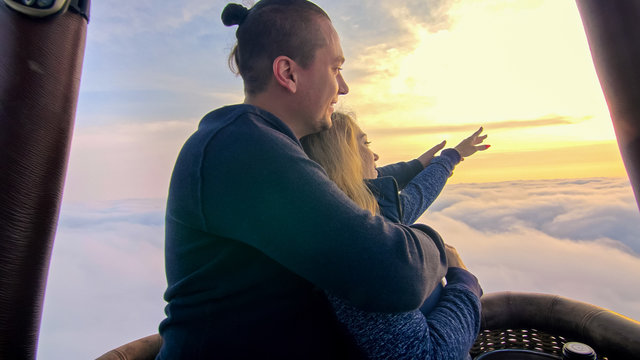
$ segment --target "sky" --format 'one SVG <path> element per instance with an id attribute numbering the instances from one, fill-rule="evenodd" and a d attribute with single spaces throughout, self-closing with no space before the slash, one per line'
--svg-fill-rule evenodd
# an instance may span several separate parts
<path id="1" fill-rule="evenodd" d="M 458 249 L 471 270 L 479 277 L 486 292 L 506 290 L 534 291 L 558 294 L 604 307 L 640 320 L 640 282 L 630 275 L 640 271 L 639 213 L 622 164 L 609 114 L 596 75 L 575 2 L 566 0 L 440 0 L 356 1 L 324 0 L 315 2 L 329 14 L 341 38 L 346 60 L 342 72 L 351 90 L 337 105 L 342 110 L 355 112 L 382 164 L 411 159 L 445 139 L 451 147 L 483 125 L 491 148 L 461 162 L 435 205 L 419 220 L 436 228 Z M 227 57 L 234 43 L 234 28 L 224 27 L 219 19 L 225 1 L 112 0 L 92 3 L 76 122 L 61 212 L 48 282 L 39 347 L 39 359 L 95 357 L 123 343 L 154 333 L 163 317 L 165 280 L 163 263 L 164 207 L 171 171 L 180 147 L 206 113 L 218 107 L 243 101 L 242 81 L 228 70 Z"/>
<path id="2" fill-rule="evenodd" d="M 445 139 L 451 147 L 483 125 L 492 149 L 465 162 L 465 171 L 454 177 L 453 182 L 478 182 L 533 179 L 625 176 L 608 111 L 594 69 L 579 14 L 574 2 L 546 0 L 426 1 L 405 0 L 392 2 L 319 0 L 318 4 L 329 13 L 340 36 L 346 58 L 343 73 L 351 92 L 339 100 L 338 109 L 355 112 L 362 128 L 368 133 L 381 164 L 411 159 Z M 219 20 L 224 1 L 113 1 L 92 4 L 75 132 L 65 195 L 65 200 L 114 199 L 165 196 L 173 163 L 181 146 L 204 114 L 218 107 L 243 101 L 242 81 L 228 70 L 227 57 L 235 41 L 235 28 L 224 27 Z"/>

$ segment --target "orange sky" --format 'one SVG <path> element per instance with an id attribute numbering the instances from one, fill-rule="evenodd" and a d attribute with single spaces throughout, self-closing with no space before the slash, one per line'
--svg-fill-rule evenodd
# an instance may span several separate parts
<path id="1" fill-rule="evenodd" d="M 466 1 L 456 3 L 449 11 L 451 26 L 445 30 L 430 32 L 420 24 L 407 22 L 406 29 L 416 40 L 412 47 L 396 48 L 391 44 L 379 44 L 345 63 L 345 75 L 352 89 L 342 102 L 343 108 L 357 112 L 359 122 L 373 142 L 372 147 L 381 157 L 380 164 L 413 158 L 445 138 L 452 147 L 480 126 L 484 126 L 491 149 L 467 160 L 452 177 L 452 182 L 481 182 L 522 179 L 597 177 L 622 177 L 626 175 L 618 150 L 609 114 L 593 65 L 579 14 L 574 2 L 551 0 L 522 1 L 518 2 L 493 0 L 480 2 Z M 350 67 L 370 70 L 373 75 L 365 78 L 349 78 Z"/>

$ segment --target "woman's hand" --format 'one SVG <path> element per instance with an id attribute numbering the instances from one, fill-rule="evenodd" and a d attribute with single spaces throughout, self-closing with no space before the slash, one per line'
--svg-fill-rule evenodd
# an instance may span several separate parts
<path id="1" fill-rule="evenodd" d="M 469 137 L 465 139 L 459 144 L 455 148 L 461 156 L 462 160 L 466 157 L 473 155 L 476 151 L 483 151 L 489 148 L 491 145 L 480 145 L 487 137 L 487 135 L 480 136 L 484 128 L 480 127 L 476 132 Z"/>
<path id="2" fill-rule="evenodd" d="M 418 159 L 424 168 L 425 167 L 429 164 L 434 157 L 437 152 L 443 149 L 446 144 L 446 140 L 433 147 L 418 157 Z"/>

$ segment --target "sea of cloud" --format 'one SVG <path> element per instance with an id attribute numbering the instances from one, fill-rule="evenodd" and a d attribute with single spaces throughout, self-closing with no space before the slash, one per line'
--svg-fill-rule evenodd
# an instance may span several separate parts
<path id="1" fill-rule="evenodd" d="M 419 222 L 427 223 L 439 231 L 445 240 L 457 248 L 469 269 L 477 275 L 486 293 L 507 290 L 557 294 L 601 306 L 640 320 L 640 242 L 637 236 L 640 231 L 640 215 L 627 179 L 593 178 L 573 180 L 520 181 L 474 184 L 457 184 L 448 186 Z M 158 324 L 164 317 L 162 295 L 166 285 L 163 261 L 164 199 L 63 203 L 51 265 L 39 344 L 39 359 L 94 358 L 114 347 L 156 332 Z"/>
<path id="2" fill-rule="evenodd" d="M 522 181 L 476 184 L 461 184 L 448 186 L 428 211 L 419 221 L 430 225 L 439 231 L 446 241 L 457 247 L 470 270 L 478 276 L 485 292 L 508 290 L 557 294 L 597 305 L 640 320 L 640 238 L 640 215 L 627 179 L 593 178 L 590 179 Z"/>

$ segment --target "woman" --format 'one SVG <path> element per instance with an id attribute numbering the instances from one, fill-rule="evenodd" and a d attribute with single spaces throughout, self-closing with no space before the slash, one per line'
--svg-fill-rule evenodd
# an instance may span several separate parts
<path id="1" fill-rule="evenodd" d="M 444 141 L 412 161 L 376 168 L 375 161 L 379 158 L 370 148 L 366 135 L 349 115 L 335 112 L 332 116 L 333 127 L 325 131 L 305 137 L 301 140 L 306 153 L 326 170 L 328 175 L 356 204 L 375 215 L 379 214 L 392 221 L 411 225 L 438 196 L 456 164 L 477 151 L 487 149 L 490 145 L 481 145 L 487 135 L 480 136 L 482 128 L 454 148 L 444 150 L 440 156 L 433 156 L 445 146 Z M 353 336 L 360 349 L 371 359 L 466 359 L 479 330 L 480 302 L 482 291 L 475 277 L 467 271 L 454 248 L 447 246 L 447 256 L 449 267 L 446 277 L 447 285 L 436 289 L 419 310 L 405 313 L 369 313 L 355 308 L 342 299 L 328 295 L 339 320 Z"/>

